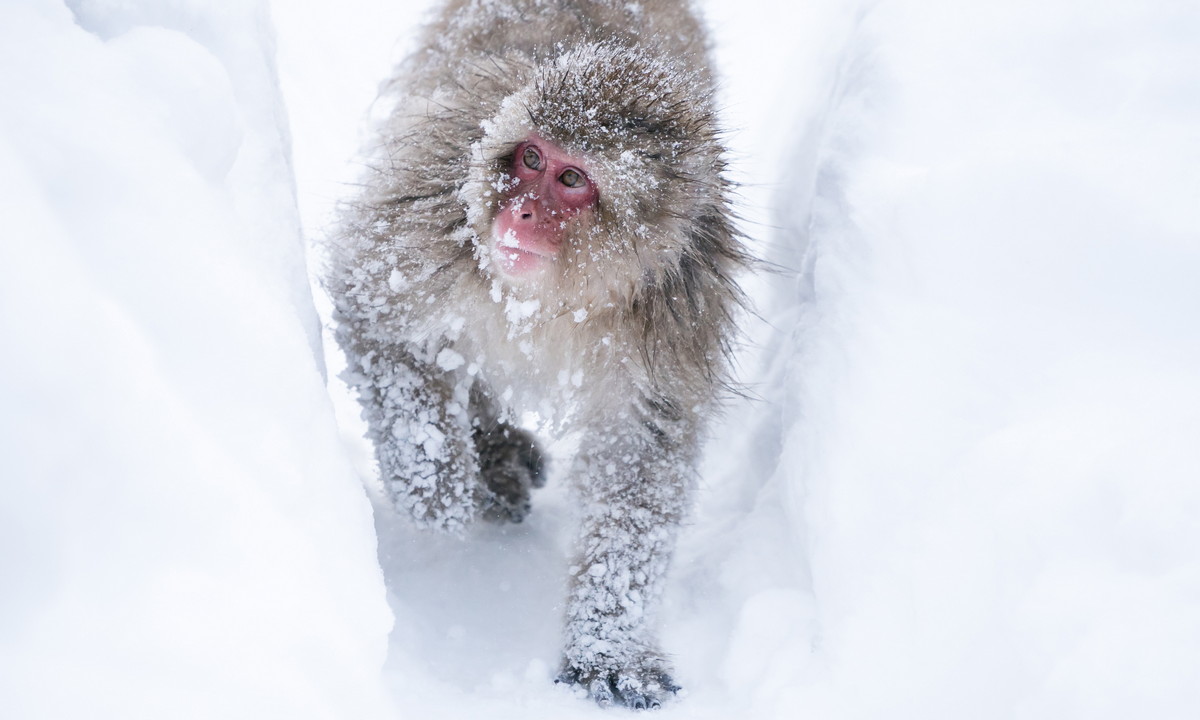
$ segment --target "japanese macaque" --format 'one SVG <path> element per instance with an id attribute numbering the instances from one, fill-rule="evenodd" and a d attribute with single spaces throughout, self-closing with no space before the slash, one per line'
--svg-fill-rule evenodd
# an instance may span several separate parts
<path id="1" fill-rule="evenodd" d="M 532 411 L 546 430 L 580 433 L 579 451 L 569 471 L 583 517 L 565 610 L 565 650 L 557 681 L 580 686 L 599 703 L 654 708 L 678 689 L 656 637 L 654 616 L 675 539 L 696 483 L 695 466 L 705 422 L 728 383 L 726 369 L 732 318 L 742 299 L 732 277 L 748 261 L 731 220 L 723 150 L 714 116 L 714 89 L 704 33 L 685 0 L 451 0 L 425 30 L 419 46 L 382 90 L 388 108 L 360 195 L 347 202 L 331 244 L 327 286 L 335 302 L 336 336 L 349 361 L 345 378 L 359 394 L 384 483 L 397 507 L 425 526 L 458 533 L 476 518 L 520 522 L 530 510 L 531 489 L 543 485 L 547 467 L 538 441 L 516 421 Z"/>

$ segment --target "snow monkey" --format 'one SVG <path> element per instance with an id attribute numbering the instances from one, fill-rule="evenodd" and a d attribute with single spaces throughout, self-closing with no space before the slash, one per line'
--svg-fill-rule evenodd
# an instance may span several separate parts
<path id="1" fill-rule="evenodd" d="M 530 509 L 530 492 L 544 483 L 547 462 L 529 427 L 579 437 L 579 450 L 568 470 L 582 518 L 565 606 L 565 648 L 557 681 L 581 687 L 599 703 L 653 708 L 679 689 L 655 637 L 654 614 L 679 526 L 690 502 L 704 422 L 726 387 L 731 317 L 742 301 L 732 276 L 750 261 L 732 224 L 723 150 L 714 116 L 714 88 L 703 30 L 685 0 L 449 0 L 423 32 L 419 46 L 381 90 L 387 109 L 360 193 L 346 204 L 332 238 L 327 284 L 335 305 L 336 336 L 348 359 L 347 381 L 358 392 L 384 484 L 396 506 L 426 526 L 458 533 L 476 518 L 520 522 Z"/>

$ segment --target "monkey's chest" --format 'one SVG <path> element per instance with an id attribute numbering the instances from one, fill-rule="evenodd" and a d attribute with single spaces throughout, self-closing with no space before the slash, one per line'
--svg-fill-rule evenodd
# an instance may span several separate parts
<path id="1" fill-rule="evenodd" d="M 629 402 L 631 390 L 627 362 L 615 349 L 615 339 L 576 326 L 547 324 L 526 326 L 501 325 L 490 328 L 486 334 L 462 338 L 467 357 L 475 357 L 474 380 L 483 384 L 495 400 L 514 413 L 532 412 L 559 425 L 570 426 L 589 419 L 597 413 L 614 412 Z"/>

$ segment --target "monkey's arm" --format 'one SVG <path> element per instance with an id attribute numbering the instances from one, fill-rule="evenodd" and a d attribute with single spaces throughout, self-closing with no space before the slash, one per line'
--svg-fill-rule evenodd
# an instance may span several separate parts
<path id="1" fill-rule="evenodd" d="M 481 481 L 487 490 L 481 513 L 486 520 L 520 523 L 530 510 L 531 489 L 543 487 L 546 479 L 546 464 L 543 452 L 531 433 L 505 420 L 494 402 L 480 386 L 476 385 L 471 392 L 471 421 L 479 464 Z"/>
<path id="2" fill-rule="evenodd" d="M 664 420 L 661 412 L 636 412 L 629 422 L 591 429 L 584 441 L 587 448 L 577 461 L 584 511 L 584 522 L 572 574 L 567 609 L 567 642 L 560 682 L 579 684 L 602 705 L 617 702 L 636 708 L 655 707 L 676 690 L 669 663 L 658 648 L 653 620 L 682 517 L 688 508 L 695 483 L 696 423 L 692 418 Z"/>
<path id="3" fill-rule="evenodd" d="M 343 378 L 358 391 L 369 438 L 373 441 L 383 483 L 397 507 L 410 513 L 421 525 L 457 533 L 473 520 L 482 492 L 478 478 L 478 462 L 471 434 L 468 407 L 469 385 L 437 367 L 436 363 L 419 360 L 409 349 L 394 345 L 371 345 L 368 351 L 359 343 L 343 342 L 349 363 Z"/>

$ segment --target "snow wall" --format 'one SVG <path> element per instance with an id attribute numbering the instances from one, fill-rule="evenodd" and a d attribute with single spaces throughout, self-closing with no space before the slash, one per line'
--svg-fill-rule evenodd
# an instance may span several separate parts
<path id="1" fill-rule="evenodd" d="M 758 499 L 776 503 L 796 545 L 803 603 L 762 602 L 778 619 L 746 618 L 779 659 L 761 663 L 768 677 L 784 663 L 799 671 L 762 686 L 753 716 L 783 716 L 789 706 L 811 717 L 883 718 L 1192 717 L 1200 710 L 1200 287 L 1200 7 L 1183 3 L 1006 2 L 811 3 L 805 13 L 831 32 L 806 53 L 825 72 L 797 91 L 802 98 L 793 148 L 773 202 L 779 233 L 769 256 L 800 276 L 781 278 L 763 313 L 779 331 L 769 336 L 761 392 L 782 399 L 759 427 L 759 469 L 771 477 Z"/>
<path id="2" fill-rule="evenodd" d="M 385 717 L 380 670 L 391 620 L 375 555 L 370 508 L 339 440 L 323 381 L 318 322 L 307 281 L 291 167 L 286 117 L 275 75 L 272 30 L 263 2 L 21 0 L 0 5 L 0 215 L 0 477 L 0 714 L 7 718 L 271 718 Z"/>
<path id="3" fill-rule="evenodd" d="M 662 629 L 688 694 L 658 714 L 684 718 L 1193 718 L 1200 714 L 1200 284 L 1200 7 L 1186 2 L 762 0 L 754 3 L 707 0 L 749 235 L 780 271 L 747 280 L 763 320 L 748 319 L 741 374 L 759 400 L 732 404 L 709 445 L 701 501 L 682 541 L 667 595 Z M 430 3 L 363 0 L 323 3 L 261 2 L 18 0 L 0 5 L 0 478 L 0 713 L 6 717 L 336 717 L 533 718 L 614 717 L 549 684 L 557 654 L 557 610 L 571 525 L 561 482 L 541 492 L 525 525 L 481 529 L 465 543 L 418 534 L 385 512 L 372 521 L 358 475 L 370 479 L 369 451 L 337 436 L 335 411 L 352 437 L 354 409 L 335 382 L 333 409 L 323 389 L 317 319 L 304 275 L 300 220 L 314 237 L 340 191 L 372 91 Z M 276 26 L 286 114 L 274 73 Z"/>

